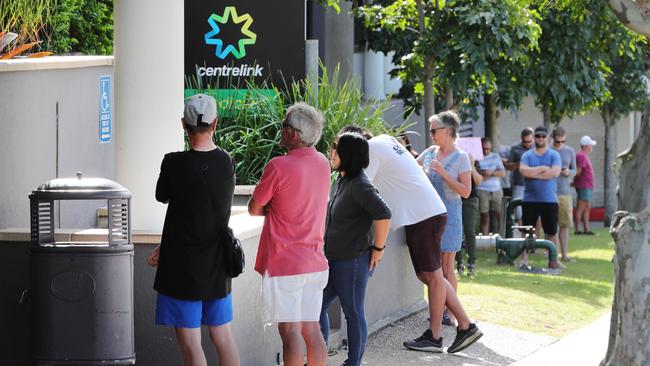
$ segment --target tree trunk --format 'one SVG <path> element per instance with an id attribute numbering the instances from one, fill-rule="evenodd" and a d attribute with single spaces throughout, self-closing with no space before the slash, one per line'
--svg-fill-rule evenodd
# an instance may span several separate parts
<path id="1" fill-rule="evenodd" d="M 610 230 L 616 242 L 615 273 L 615 289 L 610 328 L 610 337 L 607 353 L 601 365 L 610 366 L 646 365 L 650 363 L 650 304 L 650 221 L 649 213 L 650 193 L 650 176 L 650 101 L 645 105 L 641 129 L 631 148 L 617 158 L 615 168 L 619 173 L 618 208 L 625 211 L 616 213 Z M 627 27 L 647 37 L 650 37 L 650 2 L 637 0 L 607 0 L 610 6 L 619 20 Z"/>
<path id="2" fill-rule="evenodd" d="M 613 12 L 619 20 L 622 23 L 627 27 L 636 32 L 646 36 L 650 36 L 650 3 L 646 0 L 607 0 L 608 3 Z"/>
<path id="3" fill-rule="evenodd" d="M 610 231 L 616 242 L 615 271 L 615 289 L 610 328 L 610 336 L 607 354 L 601 365 L 608 366 L 627 366 L 646 365 L 650 363 L 650 326 L 650 265 L 650 187 L 647 183 L 650 179 L 650 102 L 644 107 L 644 116 L 641 129 L 631 148 L 617 158 L 615 166 L 619 176 L 618 199 L 619 212 L 615 214 Z"/>
<path id="4" fill-rule="evenodd" d="M 435 114 L 435 103 L 433 85 L 433 79 L 435 63 L 433 56 L 425 55 L 424 60 L 424 73 L 423 77 L 424 99 L 424 128 L 425 142 L 426 146 L 430 146 L 432 142 L 431 134 L 429 132 L 430 129 L 429 118 Z M 421 35 L 425 32 L 424 7 L 422 1 L 423 0 L 416 0 L 418 15 L 419 30 Z"/>
<path id="5" fill-rule="evenodd" d="M 499 137 L 497 121 L 497 110 L 493 95 L 491 94 L 486 94 L 484 97 L 485 119 L 485 125 L 486 137 L 490 138 L 494 151 L 498 151 L 499 147 Z"/>
<path id="6" fill-rule="evenodd" d="M 550 109 L 549 107 L 545 105 L 542 110 L 543 114 L 543 124 L 550 132 L 552 123 L 550 113 Z M 533 128 L 535 127 L 534 125 Z"/>
<path id="7" fill-rule="evenodd" d="M 453 89 L 449 86 L 448 85 L 445 91 L 445 105 L 447 110 L 450 110 L 454 108 L 454 102 L 453 93 Z"/>
<path id="8" fill-rule="evenodd" d="M 616 121 L 613 115 L 604 109 L 601 113 L 605 125 L 604 162 L 604 197 L 605 209 L 604 226 L 610 226 L 612 218 L 616 210 L 617 203 L 616 202 L 616 177 L 612 170 L 617 149 L 616 142 L 617 136 L 615 126 Z"/>

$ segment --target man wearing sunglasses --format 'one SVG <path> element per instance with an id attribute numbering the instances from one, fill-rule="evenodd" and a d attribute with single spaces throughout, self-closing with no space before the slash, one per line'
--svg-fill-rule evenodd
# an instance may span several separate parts
<path id="1" fill-rule="evenodd" d="M 280 145 L 288 151 L 286 155 L 273 158 L 266 166 L 249 202 L 248 207 L 249 215 L 265 217 L 256 259 L 255 270 L 262 275 L 262 297 L 266 323 L 277 323 L 283 346 L 284 366 L 302 366 L 306 347 L 308 365 L 326 366 L 327 350 L 319 325 L 323 292 L 328 280 L 328 263 L 324 253 L 324 234 L 330 182 L 330 166 L 327 158 L 313 147 L 320 140 L 324 121 L 322 113 L 315 108 L 304 103 L 297 103 L 287 109 L 285 120 L 282 124 Z"/>
<path id="2" fill-rule="evenodd" d="M 561 158 L 558 152 L 547 147 L 548 130 L 542 126 L 538 126 L 534 132 L 535 148 L 524 153 L 519 164 L 519 171 L 525 179 L 525 188 L 522 209 L 522 220 L 524 225 L 536 226 L 537 218 L 541 218 L 542 225 L 546 239 L 552 241 L 557 247 L 558 202 L 557 197 L 557 178 L 561 171 Z"/>
<path id="3" fill-rule="evenodd" d="M 576 172 L 576 154 L 573 148 L 566 144 L 566 132 L 563 127 L 558 126 L 552 131 L 553 143 L 552 148 L 560 154 L 561 160 L 561 171 L 557 181 L 558 209 L 559 235 L 559 239 L 562 261 L 569 262 L 573 260 L 567 254 L 569 234 L 569 230 L 573 225 L 573 211 L 571 185 L 571 181 Z"/>

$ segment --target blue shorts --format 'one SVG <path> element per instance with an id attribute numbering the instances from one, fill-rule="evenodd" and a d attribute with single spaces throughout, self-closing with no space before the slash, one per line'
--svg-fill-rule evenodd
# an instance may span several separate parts
<path id="1" fill-rule="evenodd" d="M 590 202 L 592 199 L 592 189 L 584 188 L 576 188 L 577 194 L 577 199 L 579 200 L 586 201 Z"/>
<path id="2" fill-rule="evenodd" d="M 158 325 L 169 325 L 182 328 L 199 328 L 201 324 L 209 326 L 217 326 L 225 324 L 233 320 L 232 300 L 232 293 L 223 298 L 208 301 L 182 300 L 174 298 L 158 293 L 156 307 L 156 316 L 155 323 Z"/>

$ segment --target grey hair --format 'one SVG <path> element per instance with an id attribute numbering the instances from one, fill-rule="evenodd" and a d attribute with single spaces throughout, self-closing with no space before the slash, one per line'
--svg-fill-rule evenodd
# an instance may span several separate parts
<path id="1" fill-rule="evenodd" d="M 457 138 L 458 134 L 458 130 L 460 126 L 460 120 L 458 116 L 455 112 L 449 110 L 434 115 L 429 118 L 429 122 L 430 124 L 434 121 L 438 122 L 441 126 L 441 127 L 445 127 L 450 129 L 450 133 L 452 138 Z"/>
<path id="2" fill-rule="evenodd" d="M 324 122 L 324 118 L 321 112 L 315 108 L 303 102 L 298 102 L 288 108 L 286 114 L 286 122 L 299 131 L 301 141 L 307 146 L 313 146 L 319 141 L 321 136 Z"/>

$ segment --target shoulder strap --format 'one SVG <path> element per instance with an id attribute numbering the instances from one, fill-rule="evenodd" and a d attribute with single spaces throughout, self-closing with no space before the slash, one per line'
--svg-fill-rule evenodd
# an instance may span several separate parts
<path id="1" fill-rule="evenodd" d="M 213 209 L 216 213 L 217 210 L 216 201 L 213 192 L 210 188 L 208 182 L 207 171 L 209 168 L 208 164 L 199 165 L 199 162 L 196 156 L 193 155 L 191 151 L 186 152 L 191 156 L 191 160 L 193 161 L 196 168 L 200 171 L 203 178 L 205 189 L 210 197 L 210 201 Z M 227 230 L 227 226 L 222 228 L 222 232 Z"/>

